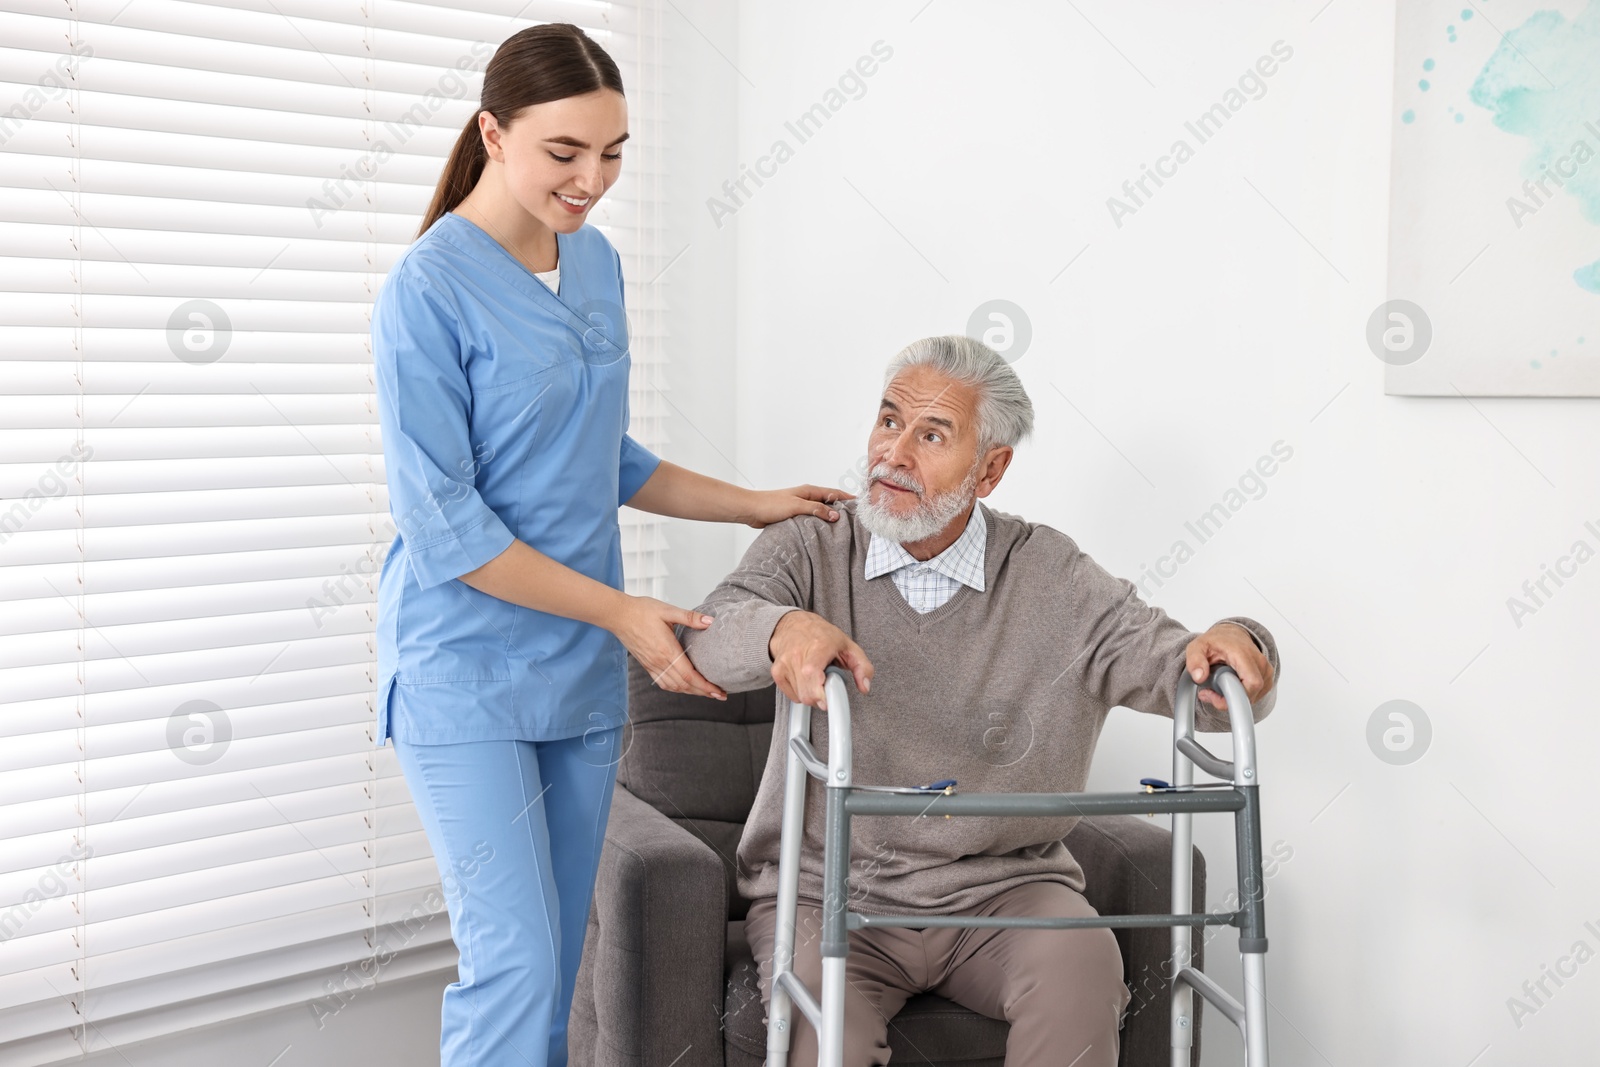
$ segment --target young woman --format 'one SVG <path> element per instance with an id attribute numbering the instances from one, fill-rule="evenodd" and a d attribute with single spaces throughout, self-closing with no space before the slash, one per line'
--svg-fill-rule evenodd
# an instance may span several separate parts
<path id="1" fill-rule="evenodd" d="M 390 271 L 374 306 L 372 330 L 386 476 L 397 533 L 380 575 L 378 745 L 391 738 L 442 877 L 460 972 L 443 997 L 441 1058 L 446 1067 L 559 1067 L 567 1062 L 567 1022 L 626 717 L 626 648 L 664 689 L 725 699 L 686 659 L 672 627 L 706 628 L 711 618 L 623 591 L 618 506 L 684 518 L 763 525 L 804 513 L 837 520 L 829 504 L 849 494 L 807 485 L 784 491 L 749 491 L 661 461 L 628 436 L 629 351 L 619 256 L 585 217 L 619 175 L 628 122 L 622 83 L 614 60 L 573 25 L 553 24 L 523 30 L 502 43 L 486 68 L 480 108 L 454 147 L 419 235 Z"/>

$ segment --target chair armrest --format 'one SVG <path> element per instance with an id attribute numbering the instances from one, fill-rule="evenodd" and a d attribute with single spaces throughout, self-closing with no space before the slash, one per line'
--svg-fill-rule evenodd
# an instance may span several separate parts
<path id="1" fill-rule="evenodd" d="M 1171 835 L 1163 819 L 1126 815 L 1083 818 L 1063 841 L 1083 869 L 1086 882 L 1085 898 L 1101 914 L 1171 914 Z M 1123 1025 L 1121 1064 L 1169 1063 L 1171 927 L 1114 930 L 1124 958 L 1124 977 L 1132 996 Z M 1195 846 L 1192 865 L 1193 911 L 1205 911 L 1205 856 Z M 1201 969 L 1208 927 L 1196 927 L 1192 942 L 1192 965 Z M 1191 1063 L 1199 1064 L 1202 997 L 1194 997 L 1196 1025 Z"/>
<path id="2" fill-rule="evenodd" d="M 672 1063 L 722 1063 L 721 1021 L 725 991 L 724 959 L 728 913 L 723 862 L 706 844 L 618 784 L 615 789 L 598 869 L 593 906 L 575 991 L 569 1041 L 573 1064 L 588 1067 L 650 1067 Z"/>

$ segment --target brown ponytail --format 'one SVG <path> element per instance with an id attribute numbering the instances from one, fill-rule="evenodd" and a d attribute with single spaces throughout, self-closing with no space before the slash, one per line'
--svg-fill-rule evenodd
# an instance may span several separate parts
<path id="1" fill-rule="evenodd" d="M 507 127 L 524 107 L 608 88 L 620 94 L 624 93 L 620 70 L 607 52 L 572 23 L 551 23 L 526 28 L 503 41 L 485 68 L 480 105 L 468 121 L 451 152 L 417 235 L 425 233 L 442 215 L 454 209 L 471 192 L 482 174 L 487 158 L 478 121 L 479 112 L 488 110 L 502 127 Z"/>

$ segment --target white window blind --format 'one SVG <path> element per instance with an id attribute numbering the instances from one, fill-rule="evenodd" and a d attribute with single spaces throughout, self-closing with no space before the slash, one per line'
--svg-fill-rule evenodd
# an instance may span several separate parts
<path id="1" fill-rule="evenodd" d="M 0 1063 L 30 1067 L 263 1010 L 304 1002 L 324 1025 L 382 981 L 455 967 L 437 871 L 391 748 L 374 749 L 376 579 L 391 538 L 370 354 L 370 307 L 388 268 L 413 239 L 451 145 L 477 104 L 484 64 L 504 37 L 538 21 L 576 21 L 617 58 L 628 89 L 631 133 L 621 178 L 592 218 L 624 255 L 633 343 L 632 433 L 648 447 L 663 445 L 660 209 L 659 14 L 654 1 L 472 0 L 448 5 L 377 0 L 0 0 L 0 704 Z M 664 572 L 660 525 L 623 512 L 629 591 L 661 596 Z"/>

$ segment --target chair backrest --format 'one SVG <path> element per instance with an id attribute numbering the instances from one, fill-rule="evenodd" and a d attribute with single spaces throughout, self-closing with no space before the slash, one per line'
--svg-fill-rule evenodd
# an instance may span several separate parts
<path id="1" fill-rule="evenodd" d="M 629 688 L 629 726 L 624 735 L 624 754 L 618 765 L 618 781 L 624 788 L 706 842 L 723 860 L 727 882 L 730 919 L 743 919 L 749 904 L 736 892 L 735 854 L 767 760 L 775 715 L 775 686 L 744 693 L 730 693 L 726 701 L 669 692 L 653 685 L 647 672 L 629 655 L 628 660 Z"/>

